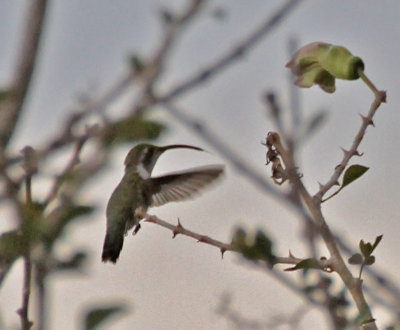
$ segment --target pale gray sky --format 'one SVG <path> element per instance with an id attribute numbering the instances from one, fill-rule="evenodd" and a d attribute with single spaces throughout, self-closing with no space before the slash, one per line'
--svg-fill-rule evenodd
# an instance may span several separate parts
<path id="1" fill-rule="evenodd" d="M 398 92 L 400 23 L 399 24 L 400 1 L 306 0 L 276 29 L 241 60 L 220 76 L 181 99 L 178 103 L 204 122 L 262 173 L 269 177 L 271 171 L 265 167 L 265 149 L 260 143 L 272 127 L 261 101 L 262 92 L 269 88 L 277 91 L 283 104 L 288 105 L 288 70 L 284 67 L 289 58 L 288 39 L 294 35 L 302 45 L 315 41 L 322 41 L 345 46 L 364 60 L 367 74 L 379 88 L 388 90 L 388 104 L 381 107 L 375 119 L 376 128 L 369 128 L 360 151 L 366 154 L 355 162 L 371 167 L 366 175 L 322 207 L 328 222 L 356 248 L 360 239 L 372 240 L 381 233 L 385 236 L 377 251 L 377 268 L 386 269 L 399 281 L 398 235 L 400 231 L 398 193 L 399 178 L 398 173 L 400 132 L 398 128 L 400 96 Z M 116 266 L 100 263 L 100 256 L 105 228 L 104 209 L 109 196 L 121 177 L 123 160 L 127 148 L 116 154 L 111 169 L 82 196 L 83 201 L 95 201 L 100 208 L 90 219 L 70 228 L 60 248 L 60 253 L 71 251 L 73 247 L 87 247 L 92 257 L 85 275 L 52 276 L 51 321 L 52 329 L 78 329 L 80 311 L 93 303 L 100 304 L 119 299 L 131 304 L 133 312 L 110 325 L 107 329 L 229 329 L 228 324 L 214 312 L 223 292 L 233 293 L 236 308 L 246 316 L 267 320 L 275 315 L 293 311 L 304 302 L 263 273 L 244 267 L 236 256 L 227 253 L 222 261 L 218 250 L 183 237 L 172 240 L 170 231 L 145 223 L 139 235 L 126 238 L 121 256 Z M 128 55 L 135 52 L 145 55 L 150 54 L 159 40 L 161 27 L 158 17 L 160 7 L 179 7 L 187 1 L 70 0 L 53 1 L 49 9 L 46 32 L 35 82 L 24 117 L 13 145 L 16 151 L 28 144 L 35 146 L 56 134 L 68 112 L 76 102 L 76 93 L 89 90 L 105 90 L 126 68 Z M 297 256 L 304 257 L 297 219 L 273 198 L 260 192 L 228 165 L 225 181 L 197 199 L 149 211 L 174 224 L 178 216 L 187 228 L 228 242 L 235 224 L 245 224 L 250 228 L 260 226 L 272 234 L 279 254 L 287 254 L 289 249 Z M 161 87 L 167 88 L 196 72 L 233 46 L 283 2 L 254 0 L 210 1 L 204 12 L 186 32 L 173 53 Z M 321 109 L 329 110 L 329 119 L 323 128 L 308 141 L 299 155 L 304 180 L 313 194 L 318 188 L 318 181 L 326 182 L 343 155 L 339 147 L 349 147 L 360 124 L 359 114 L 368 112 L 373 95 L 361 81 L 351 82 L 338 81 L 336 94 L 328 95 L 316 87 L 301 91 L 304 115 L 308 116 Z M 3 1 L 0 5 L 0 85 L 6 85 L 13 64 L 28 1 Z M 0 292 L 0 315 L 8 326 L 19 323 L 15 311 L 20 307 L 22 263 L 17 263 Z M 189 151 L 176 151 L 163 155 L 155 170 L 156 174 L 203 164 L 225 162 L 218 154 L 200 154 Z M 172 129 L 158 144 L 187 143 L 210 149 L 201 139 L 167 117 L 161 107 L 157 115 L 171 123 Z M 324 316 L 314 309 L 302 320 L 301 329 L 325 329 Z M 218 21 L 211 17 L 212 9 L 223 7 L 227 13 L 226 20 Z"/>

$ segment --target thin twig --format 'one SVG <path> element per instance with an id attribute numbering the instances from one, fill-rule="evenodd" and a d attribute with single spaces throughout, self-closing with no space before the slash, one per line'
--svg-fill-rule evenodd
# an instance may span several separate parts
<path id="1" fill-rule="evenodd" d="M 23 292 L 22 307 L 17 311 L 20 316 L 21 320 L 21 328 L 24 330 L 28 330 L 32 327 L 32 323 L 29 319 L 29 305 L 31 289 L 31 280 L 32 268 L 30 254 L 28 250 L 24 257 L 24 273 L 23 288 Z"/>
<path id="2" fill-rule="evenodd" d="M 23 290 L 22 307 L 18 310 L 21 320 L 21 326 L 23 330 L 29 330 L 33 324 L 29 319 L 29 306 L 31 290 L 32 265 L 30 251 L 30 233 L 29 231 L 31 227 L 30 222 L 33 220 L 23 216 L 22 223 L 23 239 L 25 246 L 24 257 L 23 255 L 24 263 L 24 271 Z M 26 204 L 26 208 L 32 207 L 32 200 L 31 183 L 32 175 L 36 172 L 35 151 L 30 147 L 26 147 L 23 149 L 25 176 L 26 174 L 25 182 Z"/>
<path id="3" fill-rule="evenodd" d="M 49 313 L 48 309 L 49 307 L 47 304 L 47 296 L 46 283 L 45 281 L 47 277 L 47 271 L 45 265 L 41 262 L 36 265 L 36 276 L 35 280 L 37 289 L 38 319 L 38 325 L 37 330 L 46 330 L 47 326 L 47 321 L 46 317 Z"/>
<path id="4" fill-rule="evenodd" d="M 314 196 L 315 200 L 321 201 L 326 192 L 338 183 L 339 178 L 347 166 L 351 158 L 356 155 L 359 155 L 358 148 L 366 132 L 368 126 L 373 124 L 373 118 L 377 110 L 380 106 L 386 99 L 386 94 L 384 91 L 380 91 L 371 105 L 370 109 L 367 116 L 360 115 L 362 119 L 362 122 L 357 134 L 349 150 L 344 150 L 344 155 L 342 160 L 340 164 L 336 166 L 333 174 L 326 184 L 321 185 L 319 191 Z"/>
<path id="5" fill-rule="evenodd" d="M 173 233 L 173 239 L 179 234 L 189 237 L 193 238 L 199 242 L 207 244 L 218 248 L 223 255 L 227 251 L 241 253 L 232 243 L 228 244 L 214 239 L 208 236 L 196 233 L 183 227 L 179 219 L 178 220 L 178 224 L 176 225 L 171 224 L 153 215 L 146 214 L 145 218 L 145 222 L 153 223 L 169 230 Z M 290 253 L 288 257 L 282 257 L 276 256 L 274 264 L 286 264 L 295 265 L 304 260 L 304 259 L 294 257 L 293 254 Z M 321 260 L 320 265 L 322 270 L 329 267 L 329 261 L 325 260 Z"/>
<path id="6" fill-rule="evenodd" d="M 179 37 L 186 29 L 187 24 L 193 22 L 193 18 L 199 13 L 206 0 L 192 0 L 186 9 L 181 14 L 171 17 L 170 21 L 164 22 L 165 29 L 163 37 L 152 57 L 144 64 L 144 68 L 139 76 L 143 84 L 139 96 L 131 107 L 132 111 L 135 115 L 140 114 L 149 106 L 159 102 L 154 97 L 154 93 L 153 88 L 162 74 L 169 55 L 173 48 Z"/>
<path id="7" fill-rule="evenodd" d="M 193 89 L 193 88 L 205 83 L 215 76 L 228 68 L 238 60 L 244 57 L 245 53 L 254 47 L 280 23 L 285 19 L 296 6 L 300 4 L 302 0 L 289 0 L 282 5 L 278 10 L 272 14 L 268 14 L 268 16 L 262 23 L 239 42 L 232 49 L 215 60 L 198 73 L 190 76 L 182 82 L 163 95 L 156 97 L 157 101 L 162 103 L 171 101 Z"/>
<path id="8" fill-rule="evenodd" d="M 55 180 L 51 189 L 46 198 L 43 205 L 47 205 L 56 197 L 59 190 L 66 178 L 71 172 L 75 166 L 75 165 L 79 164 L 80 160 L 79 161 L 80 153 L 85 143 L 89 137 L 84 135 L 81 138 L 76 144 L 71 158 L 65 168 L 62 172 Z"/>

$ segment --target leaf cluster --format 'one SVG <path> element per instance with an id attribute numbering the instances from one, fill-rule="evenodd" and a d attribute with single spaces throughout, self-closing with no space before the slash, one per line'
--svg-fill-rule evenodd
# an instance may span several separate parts
<path id="1" fill-rule="evenodd" d="M 375 263 L 375 258 L 372 254 L 375 249 L 381 241 L 383 237 L 383 235 L 378 235 L 380 236 L 377 236 L 374 243 L 373 244 L 369 242 L 365 243 L 364 240 L 360 240 L 359 247 L 361 253 L 356 253 L 351 256 L 348 260 L 349 263 L 353 265 L 361 265 L 360 271 L 359 278 L 361 278 L 362 271 L 364 266 L 369 266 Z"/>
<path id="2" fill-rule="evenodd" d="M 276 262 L 276 257 L 273 251 L 273 244 L 271 240 L 265 232 L 259 229 L 254 233 L 247 232 L 242 228 L 238 227 L 235 231 L 233 236 L 232 243 L 234 249 L 241 253 L 243 257 L 254 262 L 261 261 L 266 262 L 268 266 L 272 267 Z"/>

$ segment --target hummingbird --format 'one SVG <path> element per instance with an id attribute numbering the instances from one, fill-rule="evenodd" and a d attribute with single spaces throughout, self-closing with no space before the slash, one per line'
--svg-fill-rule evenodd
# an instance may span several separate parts
<path id="1" fill-rule="evenodd" d="M 133 235 L 140 229 L 140 222 L 149 207 L 159 206 L 169 202 L 180 201 L 192 197 L 203 187 L 210 183 L 221 175 L 224 169 L 223 165 L 217 165 L 198 167 L 157 177 L 151 177 L 152 171 L 158 159 L 165 151 L 177 148 L 183 148 L 204 151 L 203 149 L 194 146 L 179 144 L 159 146 L 143 143 L 135 146 L 128 153 L 124 161 L 125 171 L 123 178 L 113 192 L 108 202 L 106 210 L 107 226 L 102 255 L 102 262 L 110 261 L 116 263 L 123 246 L 124 237 L 134 226 Z"/>

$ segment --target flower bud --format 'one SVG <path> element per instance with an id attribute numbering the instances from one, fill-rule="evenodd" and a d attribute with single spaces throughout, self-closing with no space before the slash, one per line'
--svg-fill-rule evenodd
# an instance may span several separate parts
<path id="1" fill-rule="evenodd" d="M 307 45 L 298 50 L 293 56 L 287 66 L 297 77 L 295 84 L 300 87 L 307 88 L 315 84 L 319 85 L 325 92 L 332 93 L 335 91 L 335 78 L 349 80 L 354 80 L 359 78 L 364 69 L 364 64 L 361 58 L 352 55 L 346 48 L 325 43 L 319 42 L 315 42 Z"/>

